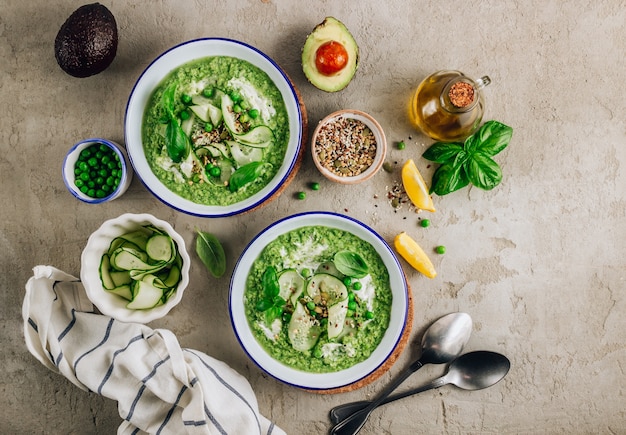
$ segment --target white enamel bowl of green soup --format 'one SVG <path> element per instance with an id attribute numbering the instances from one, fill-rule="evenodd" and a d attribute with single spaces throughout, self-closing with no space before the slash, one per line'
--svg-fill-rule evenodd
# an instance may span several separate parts
<path id="1" fill-rule="evenodd" d="M 281 192 L 281 188 L 291 180 L 290 174 L 298 168 L 303 132 L 303 116 L 297 92 L 284 72 L 270 57 L 252 46 L 234 40 L 218 38 L 205 38 L 184 42 L 166 51 L 155 59 L 139 77 L 129 97 L 125 118 L 125 140 L 129 158 L 134 170 L 148 190 L 164 203 L 175 209 L 192 215 L 204 217 L 222 217 L 234 215 L 255 209 Z M 284 157 L 272 166 L 273 177 L 265 184 L 254 189 L 249 197 L 236 197 L 237 202 L 220 204 L 210 199 L 205 201 L 188 196 L 184 197 L 176 193 L 155 174 L 146 152 L 143 131 L 147 108 L 153 104 L 152 96 L 174 71 L 191 63 L 212 57 L 225 57 L 234 58 L 248 63 L 257 68 L 269 78 L 281 94 L 288 122 L 281 122 L 288 134 L 280 147 L 286 147 Z"/>
<path id="2" fill-rule="evenodd" d="M 292 386 L 310 390 L 332 390 L 348 386 L 366 378 L 383 365 L 397 348 L 405 329 L 409 308 L 408 288 L 404 274 L 398 260 L 387 243 L 372 229 L 360 221 L 343 215 L 327 212 L 309 212 L 290 216 L 269 226 L 255 237 L 244 250 L 235 267 L 231 280 L 229 302 L 231 321 L 236 335 L 242 347 L 249 357 L 264 371 L 276 379 Z M 350 239 L 369 244 L 367 258 L 380 258 L 377 262 L 379 270 L 386 269 L 388 276 L 388 291 L 391 295 L 391 302 L 374 309 L 376 316 L 384 310 L 388 313 L 388 323 L 377 346 L 353 366 L 351 361 L 344 367 L 312 370 L 312 367 L 321 367 L 322 362 L 312 362 L 312 358 L 320 358 L 313 348 L 308 352 L 292 352 L 288 349 L 289 358 L 296 358 L 299 362 L 286 363 L 280 360 L 282 356 L 282 350 L 272 356 L 267 347 L 273 345 L 271 340 L 261 344 L 257 332 L 253 331 L 249 317 L 251 310 L 249 292 L 250 282 L 256 282 L 255 265 L 263 256 L 265 248 L 276 240 L 281 244 L 286 233 L 300 232 L 311 227 L 321 227 L 321 240 L 329 240 L 328 245 L 335 249 L 343 249 L 339 240 L 332 241 L 327 229 L 343 234 L 350 233 Z M 322 332 L 318 344 L 324 339 Z M 368 329 L 368 334 L 377 334 Z M 286 319 L 282 327 L 288 325 Z"/>

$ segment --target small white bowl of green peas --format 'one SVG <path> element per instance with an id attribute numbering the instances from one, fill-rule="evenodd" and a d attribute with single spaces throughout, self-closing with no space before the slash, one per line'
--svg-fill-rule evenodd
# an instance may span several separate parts
<path id="1" fill-rule="evenodd" d="M 132 181 L 133 171 L 129 163 L 126 151 L 122 146 L 112 141 L 101 138 L 89 138 L 76 143 L 69 151 L 64 160 L 62 170 L 64 183 L 71 194 L 78 199 L 86 203 L 95 204 L 111 201 L 121 196 L 127 189 Z"/>

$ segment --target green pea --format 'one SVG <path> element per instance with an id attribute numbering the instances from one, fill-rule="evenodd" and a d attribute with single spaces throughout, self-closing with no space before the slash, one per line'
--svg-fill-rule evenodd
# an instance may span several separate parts
<path id="1" fill-rule="evenodd" d="M 98 159 L 95 157 L 91 157 L 87 162 L 90 167 L 95 167 L 98 163 Z"/>
<path id="2" fill-rule="evenodd" d="M 200 180 L 200 175 L 196 173 L 194 175 L 193 173 L 192 180 L 194 183 L 198 183 Z"/>
<path id="3" fill-rule="evenodd" d="M 321 349 L 319 348 L 315 348 L 313 352 L 313 356 L 316 358 L 322 358 L 323 354 Z"/>
<path id="4" fill-rule="evenodd" d="M 400 141 L 397 145 L 397 147 L 400 151 L 401 150 L 405 149 L 406 145 L 404 141 Z"/>
<path id="5" fill-rule="evenodd" d="M 306 197 L 306 193 L 301 191 L 297 193 L 297 198 L 300 200 L 304 200 Z"/>
<path id="6" fill-rule="evenodd" d="M 347 288 L 348 287 L 352 284 L 352 278 L 350 277 L 345 277 L 343 280 L 344 286 L 345 284 Z"/>
<path id="7" fill-rule="evenodd" d="M 355 299 L 355 295 L 351 290 L 348 294 L 348 300 L 350 301 L 354 301 Z"/>
<path id="8" fill-rule="evenodd" d="M 221 175 L 221 171 L 220 167 L 216 166 L 212 166 L 209 170 L 209 174 L 213 177 L 218 177 Z"/>
<path id="9" fill-rule="evenodd" d="M 213 129 L 213 125 L 210 123 L 206 123 L 205 122 L 204 129 L 207 132 L 211 132 Z"/>
<path id="10" fill-rule="evenodd" d="M 350 318 L 354 317 L 355 312 L 353 311 L 355 310 L 348 310 L 346 316 Z"/>
<path id="11" fill-rule="evenodd" d="M 322 328 L 326 328 L 328 323 L 328 319 L 327 318 L 323 318 L 322 320 L 321 318 L 320 324 Z"/>
<path id="12" fill-rule="evenodd" d="M 212 88 L 206 88 L 202 91 L 202 95 L 207 98 L 211 98 L 214 94 L 214 89 Z"/>
<path id="13" fill-rule="evenodd" d="M 244 123 L 246 123 L 250 121 L 250 117 L 247 114 L 243 113 L 239 118 L 239 122 Z"/>
<path id="14" fill-rule="evenodd" d="M 84 181 L 88 181 L 90 178 L 89 173 L 87 172 L 82 172 L 80 175 L 80 179 Z"/>
<path id="15" fill-rule="evenodd" d="M 446 250 L 446 247 L 442 245 L 435 247 L 436 254 L 445 254 Z"/>
<path id="16" fill-rule="evenodd" d="M 353 289 L 358 291 L 359 290 L 363 287 L 362 286 L 361 282 L 357 281 L 353 283 L 352 287 Z"/>
<path id="17" fill-rule="evenodd" d="M 423 219 L 422 221 L 421 219 L 420 225 L 425 228 L 429 226 L 430 226 L 430 220 L 428 219 Z"/>
<path id="18" fill-rule="evenodd" d="M 242 109 L 240 105 L 236 104 L 234 104 L 233 107 L 233 112 L 237 113 L 241 113 L 242 111 Z"/>
<path id="19" fill-rule="evenodd" d="M 99 189 L 97 189 L 95 194 L 97 198 L 103 198 L 107 195 L 106 194 L 103 190 Z"/>
<path id="20" fill-rule="evenodd" d="M 243 110 L 247 110 L 250 109 L 250 106 L 248 102 L 244 100 L 239 103 L 241 107 Z"/>
<path id="21" fill-rule="evenodd" d="M 348 309 L 354 311 L 356 311 L 357 307 L 357 305 L 356 301 L 349 301 L 348 304 Z"/>
<path id="22" fill-rule="evenodd" d="M 248 115 L 253 119 L 256 119 L 259 115 L 260 113 L 258 109 L 252 109 L 248 111 Z"/>
<path id="23" fill-rule="evenodd" d="M 84 181 L 79 178 L 80 179 L 76 179 L 74 185 L 75 183 L 75 186 L 80 188 L 80 187 L 84 186 Z"/>
<path id="24" fill-rule="evenodd" d="M 187 94 L 182 94 L 181 96 L 181 100 L 185 105 L 189 105 L 192 101 L 192 97 Z"/>
<path id="25" fill-rule="evenodd" d="M 311 301 L 307 302 L 306 306 L 309 311 L 311 311 L 315 310 L 315 303 Z"/>
<path id="26" fill-rule="evenodd" d="M 80 190 L 83 194 L 87 194 L 88 192 L 88 187 L 85 185 L 83 185 L 80 189 Z"/>
<path id="27" fill-rule="evenodd" d="M 186 110 L 182 110 L 179 115 L 182 121 L 183 120 L 188 120 L 190 117 L 190 113 Z"/>
<path id="28" fill-rule="evenodd" d="M 311 276 L 311 270 L 308 268 L 303 268 L 301 272 L 301 275 L 306 278 L 309 278 L 307 277 Z"/>
<path id="29" fill-rule="evenodd" d="M 230 95 L 231 100 L 235 103 L 237 103 L 241 101 L 242 100 L 242 96 L 238 93 L 236 92 L 232 92 Z"/>
<path id="30" fill-rule="evenodd" d="M 315 182 L 312 182 L 310 186 L 312 190 L 316 191 L 320 189 L 320 187 L 319 183 Z"/>
<path id="31" fill-rule="evenodd" d="M 371 311 L 366 311 L 365 316 L 366 319 L 370 320 L 374 318 L 374 313 Z"/>

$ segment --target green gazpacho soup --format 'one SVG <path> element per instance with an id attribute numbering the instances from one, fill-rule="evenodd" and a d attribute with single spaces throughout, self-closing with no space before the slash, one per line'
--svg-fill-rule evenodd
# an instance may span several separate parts
<path id="1" fill-rule="evenodd" d="M 241 201 L 255 194 L 268 184 L 278 171 L 285 156 L 289 139 L 289 119 L 281 93 L 265 72 L 248 62 L 234 57 L 216 56 L 193 61 L 176 69 L 162 81 L 152 95 L 145 111 L 142 129 L 143 144 L 146 158 L 155 176 L 174 193 L 193 202 L 205 205 L 227 206 Z"/>
<path id="2" fill-rule="evenodd" d="M 304 371 L 319 373 L 336 371 L 350 367 L 368 358 L 381 341 L 389 324 L 392 300 L 389 274 L 381 258 L 372 245 L 349 232 L 325 226 L 308 226 L 293 230 L 278 237 L 266 246 L 252 265 L 246 283 L 244 302 L 247 319 L 256 339 L 272 357 L 287 365 Z"/>

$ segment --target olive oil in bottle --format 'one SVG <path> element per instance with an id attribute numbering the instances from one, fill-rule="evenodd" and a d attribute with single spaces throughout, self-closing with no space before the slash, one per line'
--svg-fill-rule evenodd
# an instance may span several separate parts
<path id="1" fill-rule="evenodd" d="M 474 81 L 458 71 L 439 71 L 424 79 L 411 98 L 409 105 L 409 118 L 411 123 L 425 134 L 435 140 L 448 142 L 464 140 L 479 128 L 484 111 L 484 99 L 481 90 L 491 82 L 489 77 L 485 76 L 478 80 Z"/>

